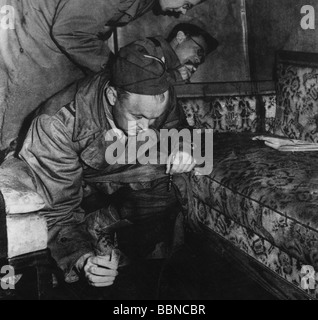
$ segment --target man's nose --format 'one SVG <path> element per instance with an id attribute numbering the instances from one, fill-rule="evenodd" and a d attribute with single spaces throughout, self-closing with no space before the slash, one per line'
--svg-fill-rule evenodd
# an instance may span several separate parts
<path id="1" fill-rule="evenodd" d="M 141 130 L 145 131 L 149 129 L 151 122 L 150 120 L 144 118 L 142 119 L 138 122 L 138 126 Z"/>
<path id="2" fill-rule="evenodd" d="M 181 8 L 177 11 L 183 15 L 186 15 L 188 10 L 184 8 Z"/>

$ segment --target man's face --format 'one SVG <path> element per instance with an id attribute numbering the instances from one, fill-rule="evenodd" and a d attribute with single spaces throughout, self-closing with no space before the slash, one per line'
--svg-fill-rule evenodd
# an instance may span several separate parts
<path id="1" fill-rule="evenodd" d="M 208 48 L 206 43 L 203 37 L 201 36 L 196 37 L 192 37 L 186 36 L 183 32 L 179 32 L 177 36 L 177 40 L 178 44 L 175 48 L 175 52 L 179 59 L 182 65 L 186 66 L 192 73 L 196 72 L 197 68 L 205 61 L 206 53 Z"/>
<path id="2" fill-rule="evenodd" d="M 166 112 L 169 104 L 169 91 L 160 96 L 151 96 L 145 95 L 129 94 L 128 97 L 120 101 L 117 99 L 112 101 L 116 102 L 113 107 L 113 115 L 116 126 L 124 132 L 128 136 L 137 136 L 140 132 L 148 130 L 152 126 L 156 120 Z M 117 94 L 115 90 L 115 95 Z"/>
<path id="3" fill-rule="evenodd" d="M 186 14 L 187 12 L 188 11 L 198 4 L 202 2 L 202 0 L 159 0 L 160 5 L 162 10 L 165 12 L 173 12 L 177 13 Z"/>

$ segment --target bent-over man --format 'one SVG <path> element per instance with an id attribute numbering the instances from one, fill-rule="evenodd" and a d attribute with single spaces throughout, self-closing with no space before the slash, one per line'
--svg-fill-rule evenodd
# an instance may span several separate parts
<path id="1" fill-rule="evenodd" d="M 125 138 L 139 135 L 151 128 L 155 131 L 162 129 L 181 128 L 185 122 L 184 113 L 171 100 L 174 96 L 171 78 L 163 61 L 137 45 L 131 45 L 121 50 L 113 65 L 110 77 L 108 72 L 101 72 L 92 78 L 88 78 L 79 85 L 74 100 L 65 105 L 51 102 L 33 122 L 20 154 L 21 158 L 34 177 L 36 191 L 45 199 L 46 207 L 42 213 L 46 218 L 49 228 L 49 244 L 52 254 L 58 265 L 65 273 L 66 281 L 70 282 L 78 280 L 78 273 L 83 271 L 92 286 L 108 286 L 113 283 L 118 273 L 118 264 L 111 259 L 109 255 L 102 257 L 95 251 L 99 240 L 96 234 L 106 226 L 119 224 L 123 221 L 137 225 L 142 221 L 155 217 L 160 217 L 178 209 L 179 204 L 175 190 L 168 191 L 169 178 L 168 174 L 180 174 L 192 171 L 195 166 L 195 162 L 190 154 L 173 145 L 166 161 L 171 165 L 116 164 L 107 158 L 107 151 L 112 143 L 105 138 L 108 132 L 116 132 L 119 138 L 128 149 Z M 89 218 L 85 218 L 85 213 L 81 206 L 85 190 L 85 185 L 105 193 L 105 203 L 108 196 L 124 190 L 124 195 L 121 200 L 93 213 Z M 88 219 L 100 221 L 101 229 L 91 233 L 88 229 Z"/>

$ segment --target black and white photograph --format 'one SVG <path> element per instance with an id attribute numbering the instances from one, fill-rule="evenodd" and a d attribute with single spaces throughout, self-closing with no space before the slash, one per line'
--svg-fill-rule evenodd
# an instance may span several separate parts
<path id="1" fill-rule="evenodd" d="M 135 316 L 147 319 L 160 316 L 181 315 L 201 317 L 213 314 L 208 302 L 226 300 L 318 300 L 318 2 L 312 0 L 0 0 L 0 301 L 47 300 L 106 301 L 106 312 L 114 317 Z"/>

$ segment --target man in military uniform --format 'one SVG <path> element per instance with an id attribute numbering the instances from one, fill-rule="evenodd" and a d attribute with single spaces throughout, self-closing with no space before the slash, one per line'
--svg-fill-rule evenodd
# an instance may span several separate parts
<path id="1" fill-rule="evenodd" d="M 184 14 L 195 5 L 199 4 L 202 0 L 59 0 L 0 0 L 1 12 L 7 12 L 0 29 L 0 125 L 1 129 L 0 150 L 5 149 L 17 137 L 24 119 L 44 101 L 65 87 L 81 78 L 88 72 L 99 72 L 107 63 L 110 52 L 107 42 L 116 27 L 124 26 L 148 12 L 157 4 L 162 11 L 173 11 Z"/>
<path id="2" fill-rule="evenodd" d="M 189 80 L 205 60 L 209 54 L 216 50 L 219 44 L 217 40 L 205 30 L 205 26 L 201 23 L 194 21 L 190 21 L 191 22 L 177 24 L 169 34 L 167 39 L 161 36 L 151 37 L 141 40 L 136 41 L 135 43 L 145 48 L 156 56 L 164 60 L 171 75 L 174 82 L 179 84 Z"/>
<path id="3" fill-rule="evenodd" d="M 23 146 L 20 156 L 35 181 L 35 190 L 45 199 L 46 206 L 42 213 L 47 219 L 49 230 L 49 248 L 60 269 L 64 271 L 66 281 L 71 282 L 78 280 L 78 272 L 83 271 L 92 286 L 111 286 L 118 273 L 118 265 L 107 255 L 101 258 L 96 251 L 97 237 L 93 234 L 103 230 L 97 230 L 99 225 L 103 228 L 123 221 L 137 226 L 144 220 L 156 218 L 160 219 L 174 212 L 178 212 L 179 205 L 175 189 L 168 191 L 169 174 L 180 174 L 192 171 L 196 164 L 191 155 L 183 150 L 179 150 L 179 146 L 172 147 L 168 161 L 171 165 L 110 164 L 107 158 L 107 150 L 110 144 L 105 137 L 108 131 L 119 132 L 119 139 L 140 134 L 151 128 L 155 130 L 176 128 L 180 128 L 185 124 L 183 111 L 170 101 L 174 97 L 171 78 L 163 61 L 135 44 L 122 49 L 113 64 L 110 77 L 108 72 L 102 72 L 93 77 L 83 80 L 78 86 L 74 99 L 67 104 L 60 104 L 55 100 L 42 109 L 41 114 L 34 120 Z M 81 205 L 84 197 L 84 184 L 105 194 L 105 207 L 86 217 Z M 106 205 L 106 197 L 123 191 L 120 201 Z M 89 221 L 100 221 L 92 234 L 88 230 Z"/>

